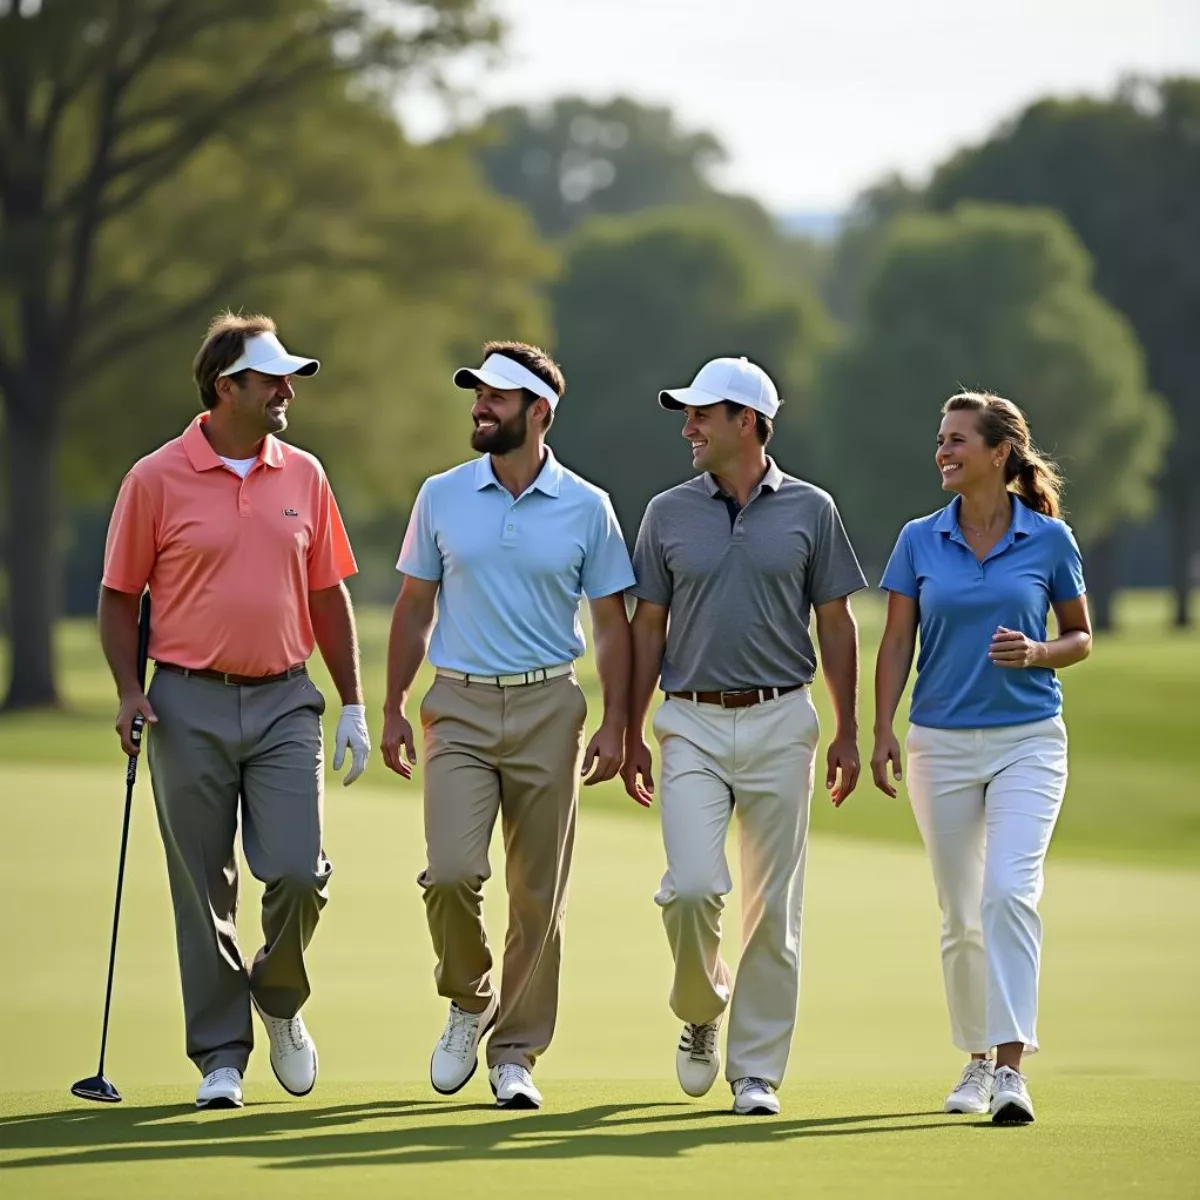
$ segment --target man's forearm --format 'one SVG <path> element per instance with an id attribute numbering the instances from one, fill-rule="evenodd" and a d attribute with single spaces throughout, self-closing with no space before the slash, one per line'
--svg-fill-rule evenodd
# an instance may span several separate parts
<path id="1" fill-rule="evenodd" d="M 838 735 L 856 737 L 858 729 L 858 641 L 856 625 L 852 617 L 847 620 L 839 621 L 834 628 L 822 630 L 818 622 L 818 634 L 823 664 L 823 672 L 831 694 L 836 718 Z"/>
<path id="2" fill-rule="evenodd" d="M 623 729 L 628 720 L 632 651 L 628 621 L 608 621 L 596 629 L 596 652 L 597 672 L 600 680 L 605 723 L 619 723 Z"/>
<path id="3" fill-rule="evenodd" d="M 310 595 L 310 611 L 316 640 L 342 704 L 364 704 L 360 672 L 360 664 L 355 622 L 349 594 L 343 583 Z"/>
<path id="4" fill-rule="evenodd" d="M 387 684 L 384 708 L 385 712 L 402 712 L 409 692 L 426 653 L 432 629 L 432 616 L 425 618 L 411 609 L 402 595 L 394 607 L 389 637 L 387 667 Z"/>
<path id="5" fill-rule="evenodd" d="M 631 633 L 632 649 L 632 665 L 628 720 L 630 731 L 643 736 L 645 721 L 657 683 L 660 678 L 665 647 L 665 633 L 655 628 L 639 627 L 635 625 Z"/>
<path id="6" fill-rule="evenodd" d="M 120 592 L 102 586 L 98 608 L 98 622 L 101 645 L 115 682 L 120 697 L 131 695 L 142 689 L 137 676 L 138 643 L 139 639 L 138 625 L 140 597 L 131 593 Z"/>

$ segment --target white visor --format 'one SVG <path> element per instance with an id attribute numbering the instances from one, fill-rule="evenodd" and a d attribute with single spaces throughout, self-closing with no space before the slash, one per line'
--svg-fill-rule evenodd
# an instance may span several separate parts
<path id="1" fill-rule="evenodd" d="M 491 353 L 478 369 L 462 367 L 454 373 L 453 382 L 460 388 L 473 389 L 479 382 L 499 390 L 510 390 L 516 388 L 524 388 L 547 400 L 552 411 L 556 409 L 560 398 L 551 386 L 521 364 L 501 354 Z"/>
<path id="2" fill-rule="evenodd" d="M 266 332 L 253 335 L 244 340 L 243 353 L 232 365 L 220 372 L 218 377 L 228 376 L 247 369 L 274 376 L 296 375 L 309 376 L 316 374 L 319 369 L 319 360 L 290 355 L 274 333 Z"/>

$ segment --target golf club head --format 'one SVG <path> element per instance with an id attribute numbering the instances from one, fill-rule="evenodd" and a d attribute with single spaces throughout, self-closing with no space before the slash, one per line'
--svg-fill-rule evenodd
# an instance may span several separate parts
<path id="1" fill-rule="evenodd" d="M 70 1089 L 73 1095 L 86 1100 L 105 1103 L 116 1103 L 122 1100 L 120 1093 L 110 1081 L 102 1075 L 98 1075 L 75 1082 Z"/>

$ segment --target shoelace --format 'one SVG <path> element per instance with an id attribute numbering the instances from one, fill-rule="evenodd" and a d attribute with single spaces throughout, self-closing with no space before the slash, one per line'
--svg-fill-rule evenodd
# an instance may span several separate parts
<path id="1" fill-rule="evenodd" d="M 272 1027 L 282 1045 L 283 1050 L 288 1053 L 304 1050 L 306 1046 L 306 1040 L 302 1031 L 304 1027 L 299 1017 L 288 1019 L 282 1018 L 268 1017 Z"/>
<path id="2" fill-rule="evenodd" d="M 1007 1067 L 1001 1067 L 995 1073 L 995 1086 L 997 1091 L 1008 1089 L 1022 1092 L 1026 1090 L 1024 1078 L 1019 1072 Z"/>
<path id="3" fill-rule="evenodd" d="M 502 1086 L 507 1082 L 515 1078 L 519 1082 L 525 1082 L 525 1078 L 527 1074 L 526 1070 L 518 1064 L 508 1063 L 504 1063 L 499 1065 L 499 1071 L 498 1086 Z"/>
<path id="4" fill-rule="evenodd" d="M 972 1083 L 981 1085 L 988 1082 L 987 1060 L 972 1060 L 964 1069 L 958 1085 L 956 1091 Z"/>
<path id="5" fill-rule="evenodd" d="M 770 1092 L 771 1088 L 768 1082 L 758 1077 L 744 1077 L 736 1082 L 737 1093 L 740 1093 L 751 1088 L 755 1088 Z"/>
<path id="6" fill-rule="evenodd" d="M 704 1061 L 711 1057 L 715 1047 L 718 1029 L 715 1023 L 707 1024 L 689 1024 L 684 1038 L 690 1038 L 690 1044 L 688 1052 L 689 1058 L 696 1061 Z"/>
<path id="7" fill-rule="evenodd" d="M 204 1082 L 209 1085 L 227 1082 L 240 1086 L 240 1077 L 239 1073 L 235 1068 L 229 1067 L 222 1067 L 216 1069 L 208 1074 L 205 1078 Z"/>
<path id="8" fill-rule="evenodd" d="M 442 1038 L 442 1048 L 448 1053 L 456 1057 L 464 1057 L 469 1053 L 479 1019 L 477 1015 L 469 1013 L 453 1005 Z"/>

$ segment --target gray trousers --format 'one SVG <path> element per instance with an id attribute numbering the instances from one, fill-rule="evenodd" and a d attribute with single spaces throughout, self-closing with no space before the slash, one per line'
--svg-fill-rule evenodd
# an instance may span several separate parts
<path id="1" fill-rule="evenodd" d="M 147 752 L 172 897 L 185 1012 L 187 1054 L 203 1074 L 227 1065 L 244 1071 L 253 1045 L 251 995 L 271 1016 L 293 1017 L 311 993 L 303 957 L 327 898 L 326 885 L 332 869 L 322 850 L 323 758 L 321 723 L 325 700 L 307 675 L 249 688 L 158 670 L 147 693 L 159 719 L 147 737 Z M 236 927 L 240 877 L 234 848 L 240 810 L 244 856 L 253 875 L 265 885 L 262 907 L 263 945 L 248 966 L 239 948 Z"/>

